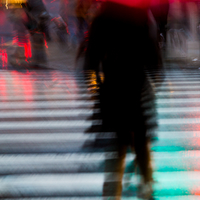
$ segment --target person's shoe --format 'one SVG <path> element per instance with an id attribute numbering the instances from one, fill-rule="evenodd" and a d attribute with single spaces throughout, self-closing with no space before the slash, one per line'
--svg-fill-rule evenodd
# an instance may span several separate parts
<path id="1" fill-rule="evenodd" d="M 153 190 L 153 186 L 152 188 L 153 182 L 147 182 L 149 183 L 144 183 L 139 185 L 138 188 L 138 196 L 137 194 L 138 198 L 139 198 L 148 200 L 152 198 Z"/>

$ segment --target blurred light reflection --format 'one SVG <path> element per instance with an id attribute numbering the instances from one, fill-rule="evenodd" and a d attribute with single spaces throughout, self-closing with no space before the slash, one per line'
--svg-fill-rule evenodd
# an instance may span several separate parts
<path id="1" fill-rule="evenodd" d="M 8 56 L 6 50 L 4 49 L 2 50 L 0 50 L 0 54 L 2 62 L 2 67 L 3 69 L 7 69 L 8 60 Z"/>
<path id="2" fill-rule="evenodd" d="M 3 96 L 6 100 L 7 94 L 7 92 L 6 81 L 3 75 L 1 75 L 0 78 L 0 92 L 1 96 Z"/>

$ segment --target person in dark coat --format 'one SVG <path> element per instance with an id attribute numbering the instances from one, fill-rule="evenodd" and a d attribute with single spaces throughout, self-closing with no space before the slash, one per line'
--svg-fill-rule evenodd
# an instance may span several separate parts
<path id="1" fill-rule="evenodd" d="M 124 167 L 124 161 L 128 145 L 132 148 L 136 154 L 137 162 L 140 169 L 143 180 L 141 192 L 141 196 L 149 196 L 152 192 L 152 170 L 150 164 L 150 152 L 148 146 L 149 137 L 148 132 L 157 125 L 155 121 L 150 125 L 148 122 L 149 118 L 152 122 L 156 112 L 146 116 L 145 112 L 148 106 L 144 105 L 145 99 L 149 99 L 150 109 L 155 109 L 154 105 L 154 94 L 144 69 L 155 70 L 162 66 L 161 57 L 158 46 L 156 31 L 152 31 L 153 26 L 150 25 L 151 21 L 147 4 L 144 3 L 128 6 L 128 0 L 118 1 L 117 4 L 114 0 L 103 3 L 101 12 L 94 20 L 90 29 L 88 45 L 85 57 L 84 71 L 91 70 L 95 71 L 98 77 L 100 70 L 100 62 L 102 65 L 102 69 L 104 80 L 100 82 L 100 107 L 102 119 L 102 123 L 103 131 L 116 132 L 118 140 L 118 153 L 119 157 L 118 168 L 122 179 Z M 115 195 L 120 196 L 122 189 L 120 180 L 118 186 L 116 186 Z M 111 195 L 106 192 L 109 187 L 105 180 L 103 194 L 105 196 Z M 140 1 L 131 1 L 137 3 Z"/>
<path id="2" fill-rule="evenodd" d="M 46 40 L 50 41 L 51 39 L 49 31 L 49 25 L 48 23 L 50 19 L 50 16 L 42 0 L 27 0 L 27 3 L 23 5 L 23 7 L 26 12 L 29 19 L 29 22 L 26 24 L 25 24 L 28 30 L 32 31 L 32 30 L 34 27 L 36 31 L 40 31 L 44 33 L 46 38 Z M 35 28 L 34 26 L 35 24 Z"/>

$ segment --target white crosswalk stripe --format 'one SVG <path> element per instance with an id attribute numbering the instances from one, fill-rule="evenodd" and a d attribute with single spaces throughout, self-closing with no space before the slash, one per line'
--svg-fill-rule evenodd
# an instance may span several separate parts
<path id="1" fill-rule="evenodd" d="M 86 116 L 90 116 L 94 113 L 99 113 L 99 109 L 78 109 L 74 110 L 70 109 L 66 109 L 64 110 L 42 110 L 24 111 L 11 111 L 1 112 L 0 110 L 0 118 L 4 119 L 5 118 L 17 118 L 28 117 L 26 118 L 35 117 L 53 117 L 51 116 L 58 117 L 64 117 L 81 116 L 79 115 Z"/>
<path id="2" fill-rule="evenodd" d="M 68 107 L 85 106 L 92 106 L 96 103 L 98 102 L 98 101 L 74 100 L 68 100 L 63 101 L 43 101 L 35 102 L 37 101 L 17 102 L 0 102 L 0 109 L 4 109 L 7 108 L 11 109 L 18 108 L 41 108 L 58 107 L 56 108 L 63 107 Z"/>

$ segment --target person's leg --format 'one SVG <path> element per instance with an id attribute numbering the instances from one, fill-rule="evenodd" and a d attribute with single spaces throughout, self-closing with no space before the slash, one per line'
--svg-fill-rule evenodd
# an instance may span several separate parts
<path id="1" fill-rule="evenodd" d="M 152 181 L 152 170 L 150 162 L 150 155 L 149 142 L 146 138 L 144 141 L 139 141 L 136 139 L 137 137 L 135 139 L 134 151 L 135 149 L 137 163 L 140 169 L 141 173 L 144 183 L 148 183 L 148 182 Z"/>
<path id="2" fill-rule="evenodd" d="M 23 23 L 23 19 L 24 15 L 23 10 L 17 9 L 12 9 L 10 12 L 10 19 L 13 24 L 14 35 L 13 42 L 15 46 L 15 48 L 14 53 L 9 56 L 9 62 L 14 66 L 18 66 L 22 64 L 25 64 L 26 62 L 25 46 L 28 44 L 28 40 L 26 28 Z"/>
<path id="3" fill-rule="evenodd" d="M 153 174 L 150 157 L 150 142 L 146 137 L 144 133 L 143 134 L 141 129 L 141 133 L 136 132 L 134 135 L 134 149 L 136 156 L 136 162 L 139 168 L 140 174 L 142 179 L 141 182 L 138 187 L 138 197 L 143 198 L 150 198 L 153 192 L 152 186 L 153 180 L 152 174 L 153 176 Z"/>
<path id="4" fill-rule="evenodd" d="M 105 171 L 106 175 L 105 176 L 105 180 L 103 186 L 103 196 L 104 198 L 109 197 L 118 197 L 118 199 L 120 199 L 122 191 L 122 181 L 124 172 L 125 164 L 125 160 L 126 156 L 127 146 L 123 145 L 119 145 L 118 148 L 118 157 L 114 159 L 106 159 L 105 164 Z"/>

